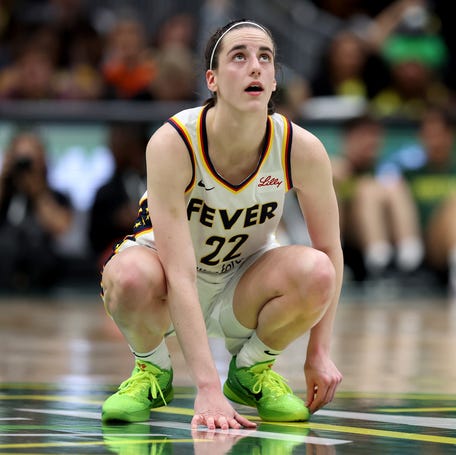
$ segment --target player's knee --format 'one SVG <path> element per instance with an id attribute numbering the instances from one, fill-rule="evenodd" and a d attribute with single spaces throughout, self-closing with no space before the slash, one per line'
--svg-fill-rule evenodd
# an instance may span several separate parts
<path id="1" fill-rule="evenodd" d="M 315 257 L 315 262 L 311 274 L 311 285 L 315 293 L 321 296 L 323 303 L 325 303 L 330 300 L 334 292 L 336 276 L 335 269 L 333 264 L 327 255 L 317 250 Z"/>
<path id="2" fill-rule="evenodd" d="M 108 265 L 103 275 L 103 285 L 105 297 L 105 302 L 111 314 L 118 313 L 138 311 L 143 304 L 145 305 L 155 298 L 162 298 L 165 293 L 165 288 L 162 268 L 158 261 L 145 261 L 135 255 L 129 254 L 122 257 L 116 258 L 116 261 Z"/>
<path id="3" fill-rule="evenodd" d="M 317 250 L 313 250 L 311 258 L 307 258 L 302 262 L 302 266 L 299 268 L 300 272 L 296 278 L 296 281 L 302 301 L 311 302 L 313 306 L 319 306 L 326 307 L 330 301 L 335 289 L 335 282 L 336 276 L 334 267 L 328 256 L 324 253 Z"/>
<path id="4" fill-rule="evenodd" d="M 143 277 L 141 272 L 141 268 L 137 265 L 132 263 L 121 269 L 122 270 L 117 269 L 116 274 L 113 280 L 113 284 L 117 291 L 121 296 L 127 296 L 136 293 L 139 287 L 143 285 Z"/>

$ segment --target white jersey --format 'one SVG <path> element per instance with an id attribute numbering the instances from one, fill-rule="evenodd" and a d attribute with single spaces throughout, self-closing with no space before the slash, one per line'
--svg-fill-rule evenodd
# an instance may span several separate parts
<path id="1" fill-rule="evenodd" d="M 292 126 L 288 119 L 278 114 L 268 116 L 265 142 L 257 167 L 241 184 L 233 185 L 218 174 L 209 157 L 206 127 L 207 107 L 198 107 L 182 111 L 167 121 L 175 128 L 185 143 L 191 158 L 193 174 L 185 193 L 187 213 L 198 270 L 216 273 L 225 273 L 237 268 L 249 257 L 262 249 L 276 245 L 275 233 L 282 215 L 285 193 L 292 187 L 290 168 L 290 155 L 292 136 Z M 153 231 L 147 208 L 147 198 L 144 194 L 134 235 L 128 239 L 144 244 L 153 243 Z"/>

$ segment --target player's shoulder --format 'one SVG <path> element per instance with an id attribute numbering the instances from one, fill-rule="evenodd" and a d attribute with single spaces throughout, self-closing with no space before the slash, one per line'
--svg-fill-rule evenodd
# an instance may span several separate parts
<path id="1" fill-rule="evenodd" d="M 204 110 L 206 106 L 196 106 L 194 107 L 188 108 L 180 111 L 176 113 L 168 119 L 167 123 L 171 123 L 176 122 L 183 125 L 190 124 L 197 121 Z"/>
<path id="2" fill-rule="evenodd" d="M 326 154 L 325 148 L 321 140 L 313 133 L 307 129 L 295 123 L 292 123 L 293 129 L 293 147 L 294 153 L 302 153 L 307 156 L 314 154 Z"/>
<path id="3" fill-rule="evenodd" d="M 168 118 L 153 134 L 149 141 L 149 145 L 157 146 L 164 145 L 177 144 L 182 145 L 182 136 L 185 136 L 188 129 L 189 129 L 199 116 L 203 108 L 202 106 L 197 106 L 199 107 L 190 108 L 180 111 Z"/>

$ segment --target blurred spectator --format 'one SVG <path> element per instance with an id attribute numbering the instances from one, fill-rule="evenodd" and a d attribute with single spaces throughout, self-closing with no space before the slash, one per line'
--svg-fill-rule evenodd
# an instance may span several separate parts
<path id="1" fill-rule="evenodd" d="M 321 59 L 311 80 L 311 91 L 313 99 L 310 106 L 318 107 L 324 116 L 325 111 L 331 116 L 347 117 L 359 114 L 379 92 L 390 84 L 390 69 L 384 60 L 381 51 L 385 42 L 396 29 L 409 9 L 422 4 L 424 0 L 397 0 L 386 5 L 382 3 L 381 8 L 377 4 L 377 8 L 362 1 L 344 2 L 321 1 L 319 6 L 334 16 L 339 25 L 321 52 Z M 338 111 L 332 114 L 328 111 Z"/>
<path id="2" fill-rule="evenodd" d="M 282 77 L 278 78 L 277 87 L 276 91 L 273 94 L 272 100 L 276 111 L 287 117 L 292 121 L 298 123 L 302 120 L 302 113 L 303 105 L 308 101 L 310 94 L 309 82 L 298 74 L 287 67 L 282 67 L 280 73 Z"/>
<path id="3" fill-rule="evenodd" d="M 41 47 L 30 43 L 23 48 L 15 61 L 10 65 L 5 67 L 0 73 L 0 99 L 18 99 L 39 100 L 54 99 L 57 95 L 55 82 L 56 80 L 56 66 L 51 54 Z"/>
<path id="4" fill-rule="evenodd" d="M 325 96 L 349 96 L 367 99 L 373 96 L 375 92 L 379 90 L 380 86 L 385 80 L 385 70 L 369 49 L 365 42 L 355 32 L 344 30 L 335 35 L 330 42 L 328 48 L 323 51 L 323 59 L 318 71 L 312 81 L 311 88 L 312 96 L 316 97 Z M 373 74 L 374 67 L 377 71 L 374 79 Z"/>
<path id="5" fill-rule="evenodd" d="M 75 60 L 84 60 L 91 65 L 95 66 L 99 63 L 102 41 L 94 25 L 93 10 L 88 2 L 84 0 L 23 0 L 19 2 L 15 2 L 11 12 L 11 20 L 14 24 L 15 31 L 12 40 L 32 39 L 38 29 L 42 33 L 49 33 L 55 36 L 56 40 L 52 47 L 56 65 L 60 68 L 70 67 Z M 75 56 L 76 52 L 80 55 Z"/>
<path id="6" fill-rule="evenodd" d="M 67 3 L 74 3 L 73 7 L 61 12 L 58 8 L 54 13 L 57 17 L 51 28 L 56 31 L 59 38 L 60 47 L 58 57 L 59 72 L 57 82 L 58 95 L 62 99 L 71 99 L 90 100 L 101 98 L 103 94 L 103 77 L 99 74 L 99 70 L 103 49 L 103 42 L 101 36 L 90 22 L 88 15 L 82 7 L 83 2 L 70 0 L 54 0 L 54 3 L 60 3 L 63 10 Z"/>
<path id="7" fill-rule="evenodd" d="M 137 216 L 138 204 L 139 200 L 146 190 L 146 174 L 145 151 L 148 139 L 148 133 L 145 126 L 138 124 L 117 123 L 110 126 L 109 137 L 109 146 L 115 161 L 115 171 L 111 178 L 97 190 L 93 205 L 90 211 L 89 230 L 89 237 L 92 248 L 101 265 L 111 252 L 113 245 L 119 241 L 130 232 L 132 226 Z"/>
<path id="8" fill-rule="evenodd" d="M 126 14 L 116 22 L 112 29 L 108 34 L 104 50 L 102 65 L 102 71 L 106 88 L 105 97 L 111 99 L 126 99 L 133 100 L 150 99 L 149 89 L 157 73 L 157 66 L 152 48 L 148 44 L 147 38 L 143 23 L 132 14 Z"/>
<path id="9" fill-rule="evenodd" d="M 374 172 L 379 161 L 384 133 L 383 125 L 376 119 L 368 115 L 364 115 L 346 121 L 343 133 L 343 147 L 340 154 L 333 158 L 333 172 L 336 190 L 340 205 L 341 231 L 347 264 L 351 267 L 357 280 L 381 277 L 389 267 L 394 266 L 401 272 L 408 273 L 415 271 L 421 264 L 423 256 L 423 248 L 415 205 L 407 186 L 401 179 L 379 179 Z"/>
<path id="10" fill-rule="evenodd" d="M 156 51 L 156 60 L 157 74 L 150 87 L 152 99 L 160 101 L 194 101 L 198 99 L 198 78 L 199 74 L 198 67 L 195 57 L 196 35 L 195 17 L 187 13 L 178 13 L 170 17 L 159 26 L 154 41 L 154 47 Z"/>
<path id="11" fill-rule="evenodd" d="M 9 50 L 8 45 L 10 22 L 11 13 L 12 5 L 11 6 L 12 0 L 0 2 L 0 68 L 8 61 L 9 55 Z"/>
<path id="12" fill-rule="evenodd" d="M 104 87 L 102 78 L 99 75 L 95 68 L 84 62 L 75 62 L 72 66 L 59 72 L 55 77 L 56 98 L 67 100 L 93 100 L 100 99 L 104 92 Z"/>
<path id="13" fill-rule="evenodd" d="M 390 83 L 374 97 L 371 104 L 376 113 L 384 118 L 397 118 L 419 120 L 429 104 L 439 104 L 443 106 L 451 102 L 451 94 L 449 89 L 443 82 L 443 70 L 447 61 L 448 53 L 444 40 L 434 28 L 431 12 L 423 7 L 415 6 L 407 11 L 394 33 L 386 41 L 382 49 L 382 54 L 389 66 L 391 75 Z"/>
<path id="14" fill-rule="evenodd" d="M 188 48 L 177 46 L 175 47 L 167 47 L 160 50 L 156 56 L 157 68 L 157 74 L 149 89 L 150 89 L 151 98 L 156 101 L 192 101 L 197 99 L 197 71 L 193 54 Z"/>
<path id="15" fill-rule="evenodd" d="M 0 179 L 0 248 L 2 252 L 0 259 L 0 289 L 24 291 L 31 290 L 47 290 L 56 282 L 62 272 L 63 258 L 59 256 L 57 245 L 58 241 L 71 227 L 73 212 L 69 198 L 50 187 L 47 178 L 46 153 L 44 144 L 36 134 L 25 131 L 14 136 L 4 156 Z"/>
<path id="16" fill-rule="evenodd" d="M 418 140 L 416 144 L 402 148 L 395 153 L 390 155 L 382 167 L 383 172 L 392 173 L 401 173 L 406 177 L 419 210 L 421 224 L 423 229 L 426 249 L 426 262 L 442 279 L 447 280 L 452 293 L 456 293 L 456 159 L 455 136 L 455 118 L 453 113 L 440 107 L 429 107 L 421 120 Z"/>
<path id="17" fill-rule="evenodd" d="M 428 3 L 427 0 L 380 0 L 376 1 L 356 0 L 343 1 L 337 0 L 311 0 L 318 8 L 331 15 L 334 21 L 339 22 L 339 28 L 352 31 L 361 37 L 372 50 L 379 50 L 388 36 L 393 33 L 397 26 L 410 11 L 417 7 L 427 7 Z"/>
<path id="18" fill-rule="evenodd" d="M 193 51 L 195 50 L 196 42 L 196 28 L 195 19 L 193 15 L 186 13 L 180 13 L 173 15 L 162 23 L 158 29 L 154 43 L 154 47 L 160 50 L 168 48 L 184 48 Z"/>
<path id="19" fill-rule="evenodd" d="M 95 99 L 100 97 L 102 80 L 98 73 L 102 43 L 101 38 L 93 26 L 85 3 L 81 0 L 50 0 L 43 2 L 27 1 L 11 5 L 6 21 L 5 35 L 6 41 L 3 47 L 4 57 L 4 70 L 0 77 L 0 90 L 4 97 L 14 99 Z"/>

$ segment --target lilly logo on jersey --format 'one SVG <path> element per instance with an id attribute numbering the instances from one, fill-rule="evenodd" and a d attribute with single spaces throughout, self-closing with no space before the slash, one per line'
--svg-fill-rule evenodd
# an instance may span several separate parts
<path id="1" fill-rule="evenodd" d="M 259 180 L 258 187 L 274 187 L 279 188 L 280 186 L 283 182 L 284 181 L 280 179 L 271 175 L 265 175 L 267 176 L 262 176 Z"/>

